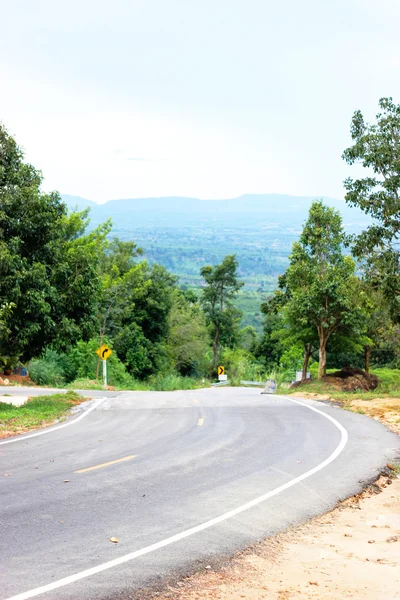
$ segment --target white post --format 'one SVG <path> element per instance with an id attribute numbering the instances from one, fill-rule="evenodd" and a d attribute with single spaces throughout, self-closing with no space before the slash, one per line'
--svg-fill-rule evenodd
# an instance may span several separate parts
<path id="1" fill-rule="evenodd" d="M 103 381 L 104 387 L 107 387 L 107 367 L 106 360 L 103 360 Z"/>

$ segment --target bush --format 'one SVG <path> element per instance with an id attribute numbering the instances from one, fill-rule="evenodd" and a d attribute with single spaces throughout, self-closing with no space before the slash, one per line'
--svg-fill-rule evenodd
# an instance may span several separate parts
<path id="1" fill-rule="evenodd" d="M 98 382 L 101 387 L 102 381 L 102 366 L 99 361 L 96 351 L 99 347 L 99 339 L 93 339 L 88 342 L 79 341 L 68 355 L 74 374 L 74 379 L 83 380 L 96 380 L 97 369 L 99 365 L 99 378 Z M 107 361 L 107 381 L 109 385 L 129 388 L 134 385 L 134 380 L 127 372 L 125 366 L 118 357 L 114 350 L 113 353 Z M 108 344 L 107 339 L 102 342 Z"/>
<path id="2" fill-rule="evenodd" d="M 257 381 L 262 382 L 266 380 L 265 371 L 264 367 L 256 360 L 252 354 L 242 349 L 224 349 L 223 356 L 220 362 L 224 365 L 228 378 L 231 382 L 238 383 L 242 380 Z"/>
<path id="3" fill-rule="evenodd" d="M 95 382 L 98 362 L 96 351 L 99 346 L 98 340 L 91 340 L 87 342 L 79 341 L 68 354 L 59 353 L 48 347 L 40 358 L 31 360 L 28 367 L 31 379 L 39 385 L 56 386 L 62 386 L 73 383 L 72 387 L 87 388 L 88 384 L 93 389 L 102 387 L 102 364 L 99 365 L 99 380 Z M 135 383 L 132 377 L 128 374 L 124 365 L 114 351 L 107 361 L 107 380 L 109 385 L 134 389 Z"/>
<path id="4" fill-rule="evenodd" d="M 28 366 L 30 378 L 39 385 L 52 386 L 63 386 L 66 382 L 66 377 L 68 358 L 64 355 L 59 354 L 50 348 L 47 348 L 40 358 L 31 360 Z"/>
<path id="5" fill-rule="evenodd" d="M 160 375 L 151 377 L 148 381 L 149 389 L 156 391 L 166 391 L 185 390 L 196 389 L 209 386 L 209 382 L 205 380 L 202 380 L 189 377 L 185 377 L 174 374 L 170 374 L 166 375 Z"/>
<path id="6" fill-rule="evenodd" d="M 400 390 L 400 369 L 378 368 L 373 368 L 371 372 L 379 378 L 380 384 L 378 389 L 389 392 Z"/>

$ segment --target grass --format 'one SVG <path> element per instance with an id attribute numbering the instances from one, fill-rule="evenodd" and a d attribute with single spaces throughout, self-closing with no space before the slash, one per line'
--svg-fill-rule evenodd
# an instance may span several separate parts
<path id="1" fill-rule="evenodd" d="M 400 369 L 378 368 L 372 370 L 371 373 L 378 376 L 380 380 L 380 384 L 375 390 L 366 392 L 362 391 L 346 392 L 340 391 L 331 385 L 322 381 L 314 380 L 297 388 L 291 389 L 280 387 L 277 393 L 288 394 L 298 392 L 303 392 L 309 394 L 315 394 L 328 396 L 333 400 L 345 403 L 351 400 L 372 400 L 383 397 L 388 398 L 400 398 Z M 328 373 L 336 370 L 329 370 Z"/>
<path id="2" fill-rule="evenodd" d="M 187 390 L 209 387 L 211 383 L 207 380 L 181 376 L 173 374 L 154 376 L 146 381 L 132 380 L 127 386 L 119 385 L 114 386 L 116 390 L 133 391 L 164 391 Z M 79 379 L 66 386 L 70 389 L 93 390 L 103 390 L 102 382 L 89 379 Z"/>
<path id="3" fill-rule="evenodd" d="M 15 406 L 11 404 L 0 402 L 0 438 L 6 437 L 50 424 L 56 420 L 62 418 L 74 406 L 86 400 L 71 390 L 65 394 L 57 394 L 46 396 L 40 396 L 30 399 L 23 405 L 19 406 Z"/>
<path id="4" fill-rule="evenodd" d="M 400 370 L 389 369 L 386 368 L 382 369 L 376 369 L 372 372 L 380 377 L 380 384 L 376 390 L 365 392 L 361 391 L 347 392 L 340 391 L 328 383 L 322 381 L 314 380 L 296 388 L 284 390 L 282 386 L 277 392 L 283 394 L 289 394 L 297 392 L 306 396 L 317 399 L 323 397 L 340 403 L 343 409 L 360 414 L 367 415 L 382 422 L 388 427 L 397 433 L 400 433 L 399 425 L 400 421 L 399 417 L 400 413 Z"/>

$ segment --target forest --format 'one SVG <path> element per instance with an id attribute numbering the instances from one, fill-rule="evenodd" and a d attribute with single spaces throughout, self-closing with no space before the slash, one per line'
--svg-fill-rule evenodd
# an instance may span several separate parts
<path id="1" fill-rule="evenodd" d="M 316 198 L 298 234 L 288 234 L 285 262 L 274 260 L 273 251 L 259 256 L 248 227 L 243 237 L 244 259 L 235 251 L 241 240 L 233 234 L 223 253 L 218 252 L 177 252 L 168 234 L 151 238 L 150 231 L 134 240 L 114 236 L 111 220 L 90 224 L 90 209 L 71 210 L 57 192 L 43 193 L 41 172 L 25 161 L 23 152 L 4 126 L 0 126 L 0 358 L 5 375 L 26 366 L 33 381 L 42 385 L 86 387 L 101 385 L 101 364 L 95 350 L 105 342 L 113 349 L 108 369 L 110 385 L 130 389 L 183 389 L 205 385 L 215 377 L 217 366 L 223 364 L 232 383 L 244 379 L 262 381 L 271 376 L 290 382 L 299 370 L 305 379 L 309 370 L 322 381 L 329 368 L 362 367 L 366 372 L 379 367 L 400 368 L 399 322 L 400 318 L 400 199 L 400 107 L 390 98 L 381 98 L 375 123 L 367 123 L 360 110 L 353 114 L 350 131 L 353 144 L 342 152 L 347 165 L 363 165 L 364 177 L 344 180 L 347 207 L 364 212 L 370 223 L 357 233 L 347 232 L 340 212 Z M 170 268 L 156 261 L 160 246 L 170 245 Z M 179 279 L 180 261 L 187 261 L 187 278 Z M 243 320 L 243 310 L 251 302 L 253 318 Z M 253 288 L 243 278 L 244 271 L 253 273 Z M 210 250 L 217 240 L 203 236 Z"/>

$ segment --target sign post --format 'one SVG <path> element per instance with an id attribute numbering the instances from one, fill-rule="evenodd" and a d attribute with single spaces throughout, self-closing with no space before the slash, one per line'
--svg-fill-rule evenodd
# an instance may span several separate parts
<path id="1" fill-rule="evenodd" d="M 102 360 L 103 366 L 103 383 L 104 387 L 107 387 L 107 362 L 106 360 Z"/>
<path id="2" fill-rule="evenodd" d="M 105 344 L 103 344 L 96 352 L 101 359 L 102 359 L 103 367 L 103 381 L 104 387 L 107 387 L 107 358 L 112 355 L 112 350 Z"/>
<path id="3" fill-rule="evenodd" d="M 217 371 L 218 373 L 218 380 L 221 381 L 227 381 L 227 376 L 225 373 L 224 366 L 219 366 Z"/>

